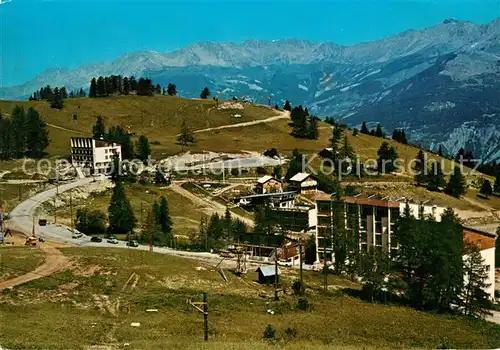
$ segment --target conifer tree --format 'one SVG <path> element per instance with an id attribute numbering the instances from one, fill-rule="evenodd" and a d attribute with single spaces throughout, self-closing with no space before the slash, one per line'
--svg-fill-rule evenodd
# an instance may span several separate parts
<path id="1" fill-rule="evenodd" d="M 14 151 L 14 134 L 11 120 L 2 116 L 0 112 L 0 159 L 8 160 L 14 156 L 13 149 Z"/>
<path id="2" fill-rule="evenodd" d="M 495 182 L 494 185 L 494 192 L 500 194 L 500 168 L 498 169 L 497 169 Z"/>
<path id="3" fill-rule="evenodd" d="M 178 136 L 177 140 L 183 147 L 195 142 L 195 140 L 194 133 L 188 128 L 185 120 L 183 120 L 181 127 L 181 131 L 179 136 Z"/>
<path id="4" fill-rule="evenodd" d="M 210 95 L 211 94 L 209 89 L 207 88 L 209 87 L 205 87 L 202 91 L 200 95 L 200 98 L 205 99 L 207 99 Z"/>
<path id="5" fill-rule="evenodd" d="M 106 139 L 110 141 L 113 141 L 121 145 L 122 157 L 124 159 L 132 159 L 134 156 L 134 150 L 133 143 L 129 134 L 120 126 L 114 126 L 109 129 Z"/>
<path id="6" fill-rule="evenodd" d="M 99 76 L 97 80 L 96 91 L 96 96 L 98 97 L 102 97 L 107 95 L 106 83 L 104 78 L 101 76 Z"/>
<path id="7" fill-rule="evenodd" d="M 130 85 L 130 81 L 128 77 L 124 77 L 123 80 L 123 88 L 122 90 L 124 95 L 128 95 L 130 93 L 131 89 Z"/>
<path id="8" fill-rule="evenodd" d="M 64 102 L 60 92 L 59 92 L 57 88 L 55 88 L 54 93 L 50 101 L 49 100 L 50 106 L 51 108 L 62 109 L 64 106 Z"/>
<path id="9" fill-rule="evenodd" d="M 124 186 L 122 182 L 117 182 L 113 191 L 108 210 L 109 223 L 108 232 L 112 234 L 130 234 L 136 225 L 136 219 L 130 203 L 126 197 Z"/>
<path id="10" fill-rule="evenodd" d="M 466 193 L 467 190 L 465 177 L 463 175 L 459 166 L 455 166 L 453 173 L 450 176 L 446 189 L 446 193 L 454 197 L 459 198 Z"/>
<path id="11" fill-rule="evenodd" d="M 32 107 L 30 107 L 27 112 L 26 117 L 26 142 L 27 150 L 31 157 L 40 157 L 43 153 L 43 152 L 49 144 L 48 132 L 46 128 L 46 123 L 40 117 L 39 113 Z"/>
<path id="12" fill-rule="evenodd" d="M 17 105 L 13 109 L 11 117 L 12 129 L 12 133 L 14 138 L 12 144 L 12 152 L 14 157 L 18 158 L 22 156 L 26 150 L 26 130 L 25 126 L 26 122 L 26 117 L 24 108 Z"/>
<path id="13" fill-rule="evenodd" d="M 151 152 L 150 146 L 148 138 L 142 135 L 139 138 L 137 147 L 138 157 L 138 158 L 144 162 L 146 162 Z"/>
<path id="14" fill-rule="evenodd" d="M 370 131 L 368 129 L 365 121 L 363 121 L 362 126 L 360 131 L 362 134 L 366 134 L 366 135 L 370 134 Z"/>
<path id="15" fill-rule="evenodd" d="M 166 198 L 162 196 L 160 202 L 158 209 L 157 215 L 158 224 L 162 232 L 165 236 L 166 241 L 169 246 L 173 248 L 174 241 L 174 237 L 172 233 L 172 221 L 170 217 L 169 212 L 168 203 Z"/>
<path id="16" fill-rule="evenodd" d="M 292 153 L 292 157 L 288 165 L 288 168 L 285 177 L 286 180 L 288 180 L 301 171 L 302 173 L 303 155 L 296 149 L 294 149 Z M 305 158 L 304 161 L 305 163 Z"/>
<path id="17" fill-rule="evenodd" d="M 384 137 L 384 132 L 383 134 L 382 128 L 380 124 L 377 124 L 376 131 L 375 130 L 375 135 L 376 137 L 380 137 L 380 138 Z"/>
<path id="18" fill-rule="evenodd" d="M 104 138 L 104 137 L 106 133 L 105 127 L 104 120 L 102 116 L 97 116 L 95 125 L 92 128 L 92 134 L 94 139 L 99 139 Z"/>
<path id="19" fill-rule="evenodd" d="M 318 125 L 316 117 L 310 117 L 309 120 L 307 135 L 307 138 L 312 139 L 318 139 L 319 134 L 318 129 Z"/>
<path id="20" fill-rule="evenodd" d="M 92 78 L 90 85 L 89 92 L 89 97 L 93 97 L 91 98 L 97 97 L 97 83 L 96 78 Z"/>
<path id="21" fill-rule="evenodd" d="M 290 100 L 286 100 L 283 108 L 284 110 L 289 111 L 291 112 L 292 110 L 291 105 L 289 101 Z"/>
<path id="22" fill-rule="evenodd" d="M 438 191 L 438 190 L 446 185 L 443 172 L 442 170 L 441 163 L 437 161 L 435 161 L 431 163 L 431 168 L 429 173 L 427 177 L 427 188 L 432 191 Z"/>
<path id="23" fill-rule="evenodd" d="M 487 267 L 484 263 L 479 247 L 476 244 L 470 243 L 465 246 L 466 257 L 463 262 L 464 278 L 464 284 L 461 297 L 464 313 L 471 316 L 482 318 L 491 314 L 489 311 L 493 305 L 487 292 L 485 290 L 490 286 L 485 282 L 488 278 Z"/>
<path id="24" fill-rule="evenodd" d="M 396 162 L 398 155 L 394 147 L 389 145 L 385 140 L 381 145 L 377 153 L 378 155 L 377 163 L 378 167 L 378 171 L 381 173 L 388 173 L 397 170 L 396 166 Z"/>
<path id="25" fill-rule="evenodd" d="M 437 151 L 438 156 L 443 157 L 444 157 L 444 152 L 442 144 L 439 145 L 438 153 Z"/>
<path id="26" fill-rule="evenodd" d="M 177 89 L 175 84 L 169 83 L 167 89 L 167 94 L 170 96 L 176 96 L 177 94 Z"/>
<path id="27" fill-rule="evenodd" d="M 426 157 L 423 151 L 420 149 L 416 159 L 414 170 L 415 170 L 415 180 L 417 184 L 421 184 L 426 183 L 427 177 L 427 164 Z"/>
<path id="28" fill-rule="evenodd" d="M 493 191 L 492 188 L 490 181 L 487 179 L 485 179 L 482 184 L 480 191 L 481 194 L 487 197 L 491 195 Z"/>
<path id="29" fill-rule="evenodd" d="M 86 97 L 86 95 L 83 89 L 84 88 L 80 88 L 79 94 L 78 97 Z"/>

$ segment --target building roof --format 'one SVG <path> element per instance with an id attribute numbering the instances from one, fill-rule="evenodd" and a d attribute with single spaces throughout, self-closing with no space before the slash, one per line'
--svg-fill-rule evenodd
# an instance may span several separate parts
<path id="1" fill-rule="evenodd" d="M 261 266 L 255 271 L 258 272 L 260 271 L 263 275 L 265 277 L 275 276 L 275 266 Z M 280 275 L 280 270 L 278 267 L 278 275 Z"/>
<path id="2" fill-rule="evenodd" d="M 470 228 L 463 227 L 463 238 L 464 242 L 476 244 L 480 250 L 485 250 L 489 249 L 494 248 L 497 236 L 495 233 L 489 233 Z"/>
<path id="3" fill-rule="evenodd" d="M 400 208 L 400 202 L 387 200 L 383 199 L 369 198 L 365 198 L 348 196 L 344 196 L 339 199 L 347 203 L 353 204 L 368 205 L 381 207 L 394 208 Z M 332 200 L 332 195 L 323 194 L 318 194 L 315 198 L 316 201 L 328 201 Z"/>
<path id="4" fill-rule="evenodd" d="M 291 177 L 289 181 L 300 182 L 304 181 L 305 180 L 312 175 L 308 174 L 309 173 L 297 173 L 292 178 Z"/>
<path id="5" fill-rule="evenodd" d="M 287 192 L 280 192 L 270 193 L 251 195 L 238 198 L 241 199 L 247 199 L 265 197 L 271 197 L 290 196 L 295 194 L 295 192 L 293 191 L 289 191 Z"/>
<path id="6" fill-rule="evenodd" d="M 259 184 L 263 184 L 269 181 L 270 180 L 274 179 L 274 177 L 269 175 L 266 175 L 262 177 L 257 180 L 257 181 Z"/>

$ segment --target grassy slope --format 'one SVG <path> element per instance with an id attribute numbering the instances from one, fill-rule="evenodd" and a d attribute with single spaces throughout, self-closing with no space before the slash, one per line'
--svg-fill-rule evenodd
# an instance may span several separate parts
<path id="1" fill-rule="evenodd" d="M 35 107 L 49 124 L 65 128 L 71 131 L 67 131 L 52 127 L 49 128 L 52 143 L 48 150 L 51 155 L 69 155 L 69 137 L 82 134 L 87 136 L 91 134 L 92 126 L 95 122 L 96 116 L 100 115 L 104 117 L 106 126 L 119 125 L 127 127 L 138 136 L 142 134 L 147 135 L 151 141 L 159 141 L 167 144 L 155 147 L 157 151 L 173 154 L 180 151 L 181 147 L 173 144 L 175 140 L 175 135 L 179 133 L 182 121 L 186 119 L 187 125 L 194 130 L 267 118 L 276 115 L 275 111 L 265 107 L 246 104 L 244 110 L 216 110 L 214 100 L 188 100 L 176 97 L 162 96 L 147 97 L 137 96 L 120 96 L 114 97 L 93 99 L 87 98 L 65 100 L 65 107 L 61 110 L 51 109 L 46 101 L 21 102 L 17 101 L 0 101 L 0 111 L 10 113 L 15 105 L 21 105 L 27 108 L 31 106 Z M 240 114 L 242 118 L 233 118 L 232 114 Z M 73 114 L 77 113 L 78 119 L 73 121 Z"/>
<path id="2" fill-rule="evenodd" d="M 130 343 L 133 348 L 145 349 L 158 348 L 201 348 L 203 317 L 186 300 L 200 301 L 202 291 L 208 292 L 209 306 L 210 348 L 248 348 L 263 347 L 262 336 L 266 324 L 272 324 L 277 329 L 276 336 L 283 340 L 285 328 L 289 327 L 297 329 L 297 337 L 281 344 L 294 348 L 371 347 L 384 348 L 405 348 L 412 347 L 433 348 L 445 344 L 449 348 L 492 348 L 500 346 L 500 327 L 482 322 L 456 317 L 423 313 L 405 307 L 370 304 L 338 292 L 325 296 L 321 293 L 322 275 L 305 271 L 305 281 L 311 288 L 308 297 L 313 306 L 312 312 L 295 311 L 296 298 L 290 295 L 283 295 L 278 303 L 271 301 L 272 288 L 255 284 L 256 273 L 251 272 L 243 279 L 238 278 L 226 269 L 227 283 L 207 264 L 187 259 L 131 250 L 88 248 L 69 248 L 62 251 L 74 259 L 73 270 L 28 283 L 7 294 L 0 295 L 1 313 L 6 321 L 0 334 L 0 344 L 9 348 L 79 348 L 89 345 L 119 345 Z M 340 288 L 357 287 L 348 281 L 330 276 L 330 284 Z M 288 290 L 298 271 L 288 271 L 281 279 Z M 140 276 L 135 288 L 126 283 L 133 272 Z M 140 328 L 130 327 L 131 322 L 141 322 Z M 149 313 L 144 311 L 155 307 L 159 312 Z M 267 309 L 273 309 L 277 314 L 269 315 Z M 207 270 L 197 271 L 199 265 Z M 263 292 L 268 298 L 258 297 Z"/>
<path id="3" fill-rule="evenodd" d="M 130 202 L 139 226 L 141 215 L 141 202 L 143 211 L 143 222 L 145 222 L 148 212 L 155 201 L 159 202 L 160 196 L 165 196 L 169 204 L 169 209 L 174 225 L 174 234 L 179 235 L 186 235 L 190 230 L 198 231 L 200 219 L 204 215 L 201 211 L 197 209 L 191 201 L 167 188 L 161 188 L 153 186 L 143 186 L 138 183 L 133 184 L 126 184 L 126 194 Z M 100 210 L 107 214 L 109 203 L 111 196 L 111 190 L 104 193 L 96 194 L 84 200 L 75 200 L 74 204 L 76 208 L 86 208 L 90 210 Z M 58 222 L 69 224 L 70 210 L 67 205 L 66 207 L 58 208 Z M 46 212 L 52 215 L 53 211 L 49 201 L 46 205 Z"/>
<path id="4" fill-rule="evenodd" d="M 41 250 L 23 247 L 4 247 L 0 246 L 0 281 L 3 281 L 17 277 L 35 269 L 45 261 L 45 255 Z"/>
<path id="5" fill-rule="evenodd" d="M 69 138 L 80 132 L 88 135 L 97 115 L 104 115 L 107 126 L 120 124 L 125 127 L 130 126 L 132 131 L 139 135 L 144 134 L 152 141 L 159 141 L 161 145 L 152 145 L 153 156 L 157 158 L 166 155 L 174 154 L 183 151 L 182 147 L 176 144 L 176 135 L 179 131 L 182 120 L 186 119 L 190 127 L 195 130 L 229 124 L 261 119 L 276 115 L 275 111 L 262 106 L 253 106 L 245 103 L 245 110 L 216 110 L 214 100 L 188 100 L 175 97 L 161 96 L 150 97 L 130 96 L 96 99 L 68 99 L 62 111 L 51 109 L 46 102 L 40 101 L 30 102 L 0 101 L 0 111 L 9 111 L 17 104 L 36 107 L 49 124 L 73 130 L 73 132 L 50 127 L 51 144 L 48 151 L 51 156 L 68 155 Z M 184 150 L 197 151 L 207 150 L 224 152 L 255 151 L 261 152 L 271 147 L 276 147 L 281 153 L 290 154 L 295 147 L 307 155 L 313 155 L 323 148 L 328 146 L 331 135 L 330 126 L 320 122 L 320 136 L 318 140 L 305 140 L 292 137 L 288 120 L 278 120 L 271 123 L 206 132 L 196 134 L 196 143 Z M 348 130 L 346 133 L 360 160 L 377 159 L 377 149 L 384 140 L 368 135 L 353 136 Z M 410 160 L 415 158 L 418 152 L 418 148 L 386 140 L 396 147 L 399 155 L 404 161 L 404 169 L 407 173 L 410 168 Z M 407 196 L 422 196 L 427 199 L 436 200 L 438 204 L 448 205 L 448 197 L 442 194 L 428 192 L 421 189 L 408 189 Z M 458 207 L 469 209 L 479 209 L 469 202 L 451 200 Z M 449 171 L 454 167 L 453 162 L 444 159 L 444 171 Z M 398 176 L 397 181 L 412 182 L 412 177 Z M 496 208 L 498 206 L 495 200 L 486 201 L 476 199 Z M 0 162 L 0 169 L 7 169 L 11 166 L 10 162 Z M 319 158 L 312 163 L 317 168 L 321 162 Z M 476 201 L 474 193 L 468 193 L 468 197 Z M 230 117 L 235 113 L 241 114 L 243 118 Z M 469 181 L 477 180 L 477 175 L 468 177 Z M 78 120 L 71 118 L 74 113 L 78 114 Z M 428 158 L 439 159 L 434 154 Z M 365 178 L 370 182 L 378 179 Z M 389 181 L 395 181 L 392 176 Z"/>

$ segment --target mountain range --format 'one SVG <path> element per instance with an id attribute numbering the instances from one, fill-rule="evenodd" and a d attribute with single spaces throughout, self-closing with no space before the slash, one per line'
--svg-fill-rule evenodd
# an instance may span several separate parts
<path id="1" fill-rule="evenodd" d="M 312 113 L 322 117 L 331 116 L 353 126 L 359 126 L 364 120 L 371 126 L 381 123 L 389 135 L 394 128 L 404 128 L 412 141 L 435 150 L 441 144 L 450 155 L 455 154 L 461 147 L 470 150 L 484 162 L 500 160 L 500 19 L 488 24 L 477 24 L 449 19 L 438 25 L 422 30 L 410 30 L 386 39 L 349 46 L 292 39 L 268 41 L 250 40 L 239 44 L 233 43 L 201 42 L 173 52 L 161 53 L 151 51 L 128 53 L 112 62 L 87 65 L 74 69 L 57 68 L 48 70 L 22 85 L 0 89 L 0 99 L 25 99 L 43 85 L 65 86 L 69 89 L 87 88 L 91 77 L 112 74 L 147 76 L 164 87 L 170 82 L 175 83 L 181 96 L 198 97 L 203 87 L 208 86 L 213 93 L 223 98 L 239 97 L 261 103 L 282 104 L 286 98 L 294 105 L 303 104 Z"/>

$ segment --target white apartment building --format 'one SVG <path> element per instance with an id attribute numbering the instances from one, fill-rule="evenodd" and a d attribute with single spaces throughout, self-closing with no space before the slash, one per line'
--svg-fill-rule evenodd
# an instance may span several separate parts
<path id="1" fill-rule="evenodd" d="M 120 161 L 122 160 L 121 147 L 118 143 L 107 141 L 100 139 L 87 138 L 71 137 L 71 144 L 72 164 L 76 167 L 81 168 L 87 175 L 96 174 L 102 174 L 109 173 L 112 169 L 114 158 L 117 157 Z"/>

